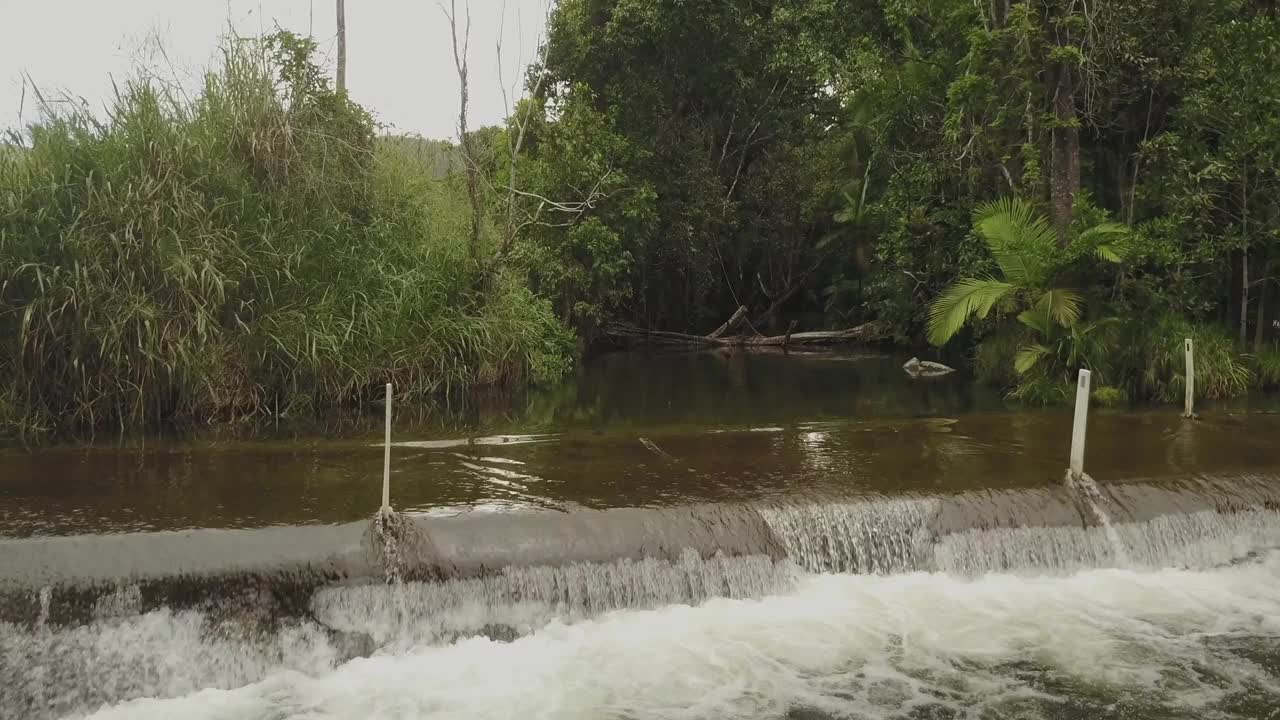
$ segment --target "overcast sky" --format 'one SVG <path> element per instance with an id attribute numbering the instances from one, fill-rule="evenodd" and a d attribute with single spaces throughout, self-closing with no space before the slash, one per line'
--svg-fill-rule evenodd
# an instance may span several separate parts
<path id="1" fill-rule="evenodd" d="M 47 96 L 61 89 L 86 100 L 97 111 L 111 92 L 111 77 L 124 78 L 139 60 L 157 64 L 156 54 L 148 50 L 148 38 L 159 38 L 178 71 L 191 79 L 211 63 L 218 39 L 230 23 L 242 34 L 279 27 L 314 36 L 331 67 L 335 56 L 335 0 L 9 0 L 0 23 L 0 127 L 13 128 L 34 118 L 29 94 L 22 116 L 23 77 L 28 74 Z M 436 0 L 346 0 L 348 47 L 348 85 L 352 98 L 373 111 L 378 119 L 398 130 L 440 139 L 456 134 L 458 95 L 448 24 Z M 504 117 L 495 44 L 503 28 L 503 75 L 509 88 L 518 85 L 523 67 L 533 58 L 543 27 L 544 9 L 551 0 L 507 0 L 503 22 L 503 0 L 471 0 L 472 36 L 470 49 L 471 127 L 497 123 Z"/>

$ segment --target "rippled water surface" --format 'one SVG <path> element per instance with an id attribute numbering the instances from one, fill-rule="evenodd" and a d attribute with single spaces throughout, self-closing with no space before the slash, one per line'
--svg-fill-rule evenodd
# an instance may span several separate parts
<path id="1" fill-rule="evenodd" d="M 393 502 L 401 510 L 430 513 L 661 505 L 755 500 L 800 492 L 836 496 L 1031 486 L 1060 482 L 1070 443 L 1070 411 L 1006 408 L 997 395 L 960 375 L 932 381 L 909 381 L 894 356 L 835 354 L 797 356 L 692 353 L 650 356 L 620 354 L 599 358 L 562 387 L 430 417 L 405 408 L 394 432 Z M 382 460 L 380 419 L 373 409 L 369 418 L 322 436 L 301 428 L 266 441 L 225 440 L 202 434 L 166 439 L 100 440 L 93 446 L 0 451 L 0 534 L 14 536 L 342 522 L 366 518 L 380 503 Z M 1239 406 L 1204 412 L 1202 422 L 1182 422 L 1176 408 L 1124 411 L 1095 410 L 1089 424 L 1088 469 L 1101 484 L 1142 477 L 1247 471 L 1279 464 L 1280 414 Z"/>
<path id="2" fill-rule="evenodd" d="M 205 432 L 0 452 L 0 720 L 61 717 L 250 720 L 393 718 L 701 719 L 1280 719 L 1280 416 L 1267 401 L 1203 408 L 1201 421 L 1183 421 L 1174 407 L 1091 412 L 1086 479 L 1064 481 L 1071 418 L 1067 411 L 1011 408 L 961 375 L 924 383 L 906 380 L 900 358 L 866 354 L 692 354 L 604 356 L 563 386 L 435 414 L 402 408 L 396 422 L 391 499 L 408 524 L 389 534 L 368 521 L 380 500 L 382 457 L 378 409 L 330 428 L 270 427 L 268 440 Z M 376 577 L 333 582 L 317 558 L 335 548 L 376 568 Z M 207 584 L 229 568 L 248 568 L 211 594 Z"/>

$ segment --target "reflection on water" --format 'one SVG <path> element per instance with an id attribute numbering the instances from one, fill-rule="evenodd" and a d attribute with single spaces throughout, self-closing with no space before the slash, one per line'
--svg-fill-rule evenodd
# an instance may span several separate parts
<path id="1" fill-rule="evenodd" d="M 654 356 L 623 354 L 600 357 L 561 387 L 432 419 L 398 422 L 393 460 L 393 501 L 398 509 L 439 515 L 478 510 L 671 505 L 708 501 L 754 501 L 783 495 L 848 496 L 866 493 L 946 493 L 969 489 L 1030 486 L 1060 482 L 1068 446 L 1069 412 L 1008 408 L 992 393 L 959 376 L 923 382 L 907 380 L 899 358 L 829 355 L 793 356 L 705 352 Z M 323 437 L 301 432 L 268 440 L 238 441 L 193 437 L 171 440 L 144 439 L 114 446 L 0 450 L 0 535 L 64 534 L 130 530 L 344 522 L 366 517 L 379 501 L 382 465 L 379 422 L 372 416 L 364 429 Z M 1206 410 L 1202 422 L 1183 422 L 1174 407 L 1139 411 L 1095 411 L 1090 423 L 1088 468 L 1101 485 L 1136 477 L 1255 469 L 1277 465 L 1274 449 L 1280 415 Z"/>

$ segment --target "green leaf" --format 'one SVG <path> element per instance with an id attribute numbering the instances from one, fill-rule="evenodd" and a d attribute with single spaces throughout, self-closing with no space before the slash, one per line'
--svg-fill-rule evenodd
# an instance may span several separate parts
<path id="1" fill-rule="evenodd" d="M 986 317 L 994 305 L 1017 289 L 1013 284 L 992 279 L 978 279 L 970 278 L 961 280 L 944 290 L 930 305 L 927 327 L 929 341 L 938 346 L 945 344 L 961 329 L 971 316 Z"/>
<path id="2" fill-rule="evenodd" d="M 1030 344 L 1023 346 L 1016 351 L 1014 361 L 1014 368 L 1018 374 L 1024 374 L 1036 365 L 1041 358 L 1050 352 L 1048 348 L 1039 344 Z"/>
<path id="3" fill-rule="evenodd" d="M 1014 197 L 1006 197 L 976 206 L 973 217 L 974 227 L 983 238 L 1005 277 L 1010 282 L 1023 287 L 1036 287 L 1045 282 L 1050 258 L 1056 246 L 1056 234 L 1048 220 L 1029 203 Z"/>
<path id="4" fill-rule="evenodd" d="M 1042 294 L 1036 303 L 1036 308 L 1046 316 L 1065 328 L 1069 328 L 1079 321 L 1081 314 L 1082 297 L 1073 291 L 1061 289 L 1052 289 Z"/>
<path id="5" fill-rule="evenodd" d="M 1018 320 L 1028 327 L 1044 335 L 1048 335 L 1050 331 L 1050 320 L 1042 311 L 1034 309 L 1027 309 L 1018 315 Z"/>
<path id="6" fill-rule="evenodd" d="M 1094 254 L 1100 259 L 1107 262 L 1120 263 L 1125 261 L 1131 249 L 1128 244 L 1130 229 L 1127 225 L 1111 222 L 1103 222 L 1086 229 L 1077 236 L 1076 242 L 1086 246 L 1094 244 Z"/>

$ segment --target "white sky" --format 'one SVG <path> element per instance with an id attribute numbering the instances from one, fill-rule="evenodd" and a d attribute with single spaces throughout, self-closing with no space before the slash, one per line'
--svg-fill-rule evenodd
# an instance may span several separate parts
<path id="1" fill-rule="evenodd" d="M 111 78 L 124 79 L 140 59 L 156 65 L 156 53 L 146 51 L 148 38 L 159 38 L 181 77 L 195 78 L 213 59 L 218 38 L 231 23 L 241 34 L 253 34 L 279 26 L 305 35 L 310 31 L 331 68 L 336 57 L 335 0 L 0 0 L 0 128 L 16 128 L 36 118 L 29 90 L 23 114 L 23 77 L 28 74 L 47 98 L 63 91 L 85 99 L 96 112 L 112 92 Z M 448 24 L 437 0 L 346 0 L 348 51 L 347 85 L 351 96 L 398 132 L 415 132 L 435 139 L 455 136 L 459 98 Z M 508 90 L 520 88 L 524 68 L 535 55 L 549 0 L 505 0 L 505 23 L 503 19 L 504 0 L 471 0 L 472 32 L 470 48 L 470 127 L 499 123 L 504 116 L 495 46 L 501 26 L 504 39 L 502 70 Z M 466 0 L 457 0 L 460 15 Z"/>

